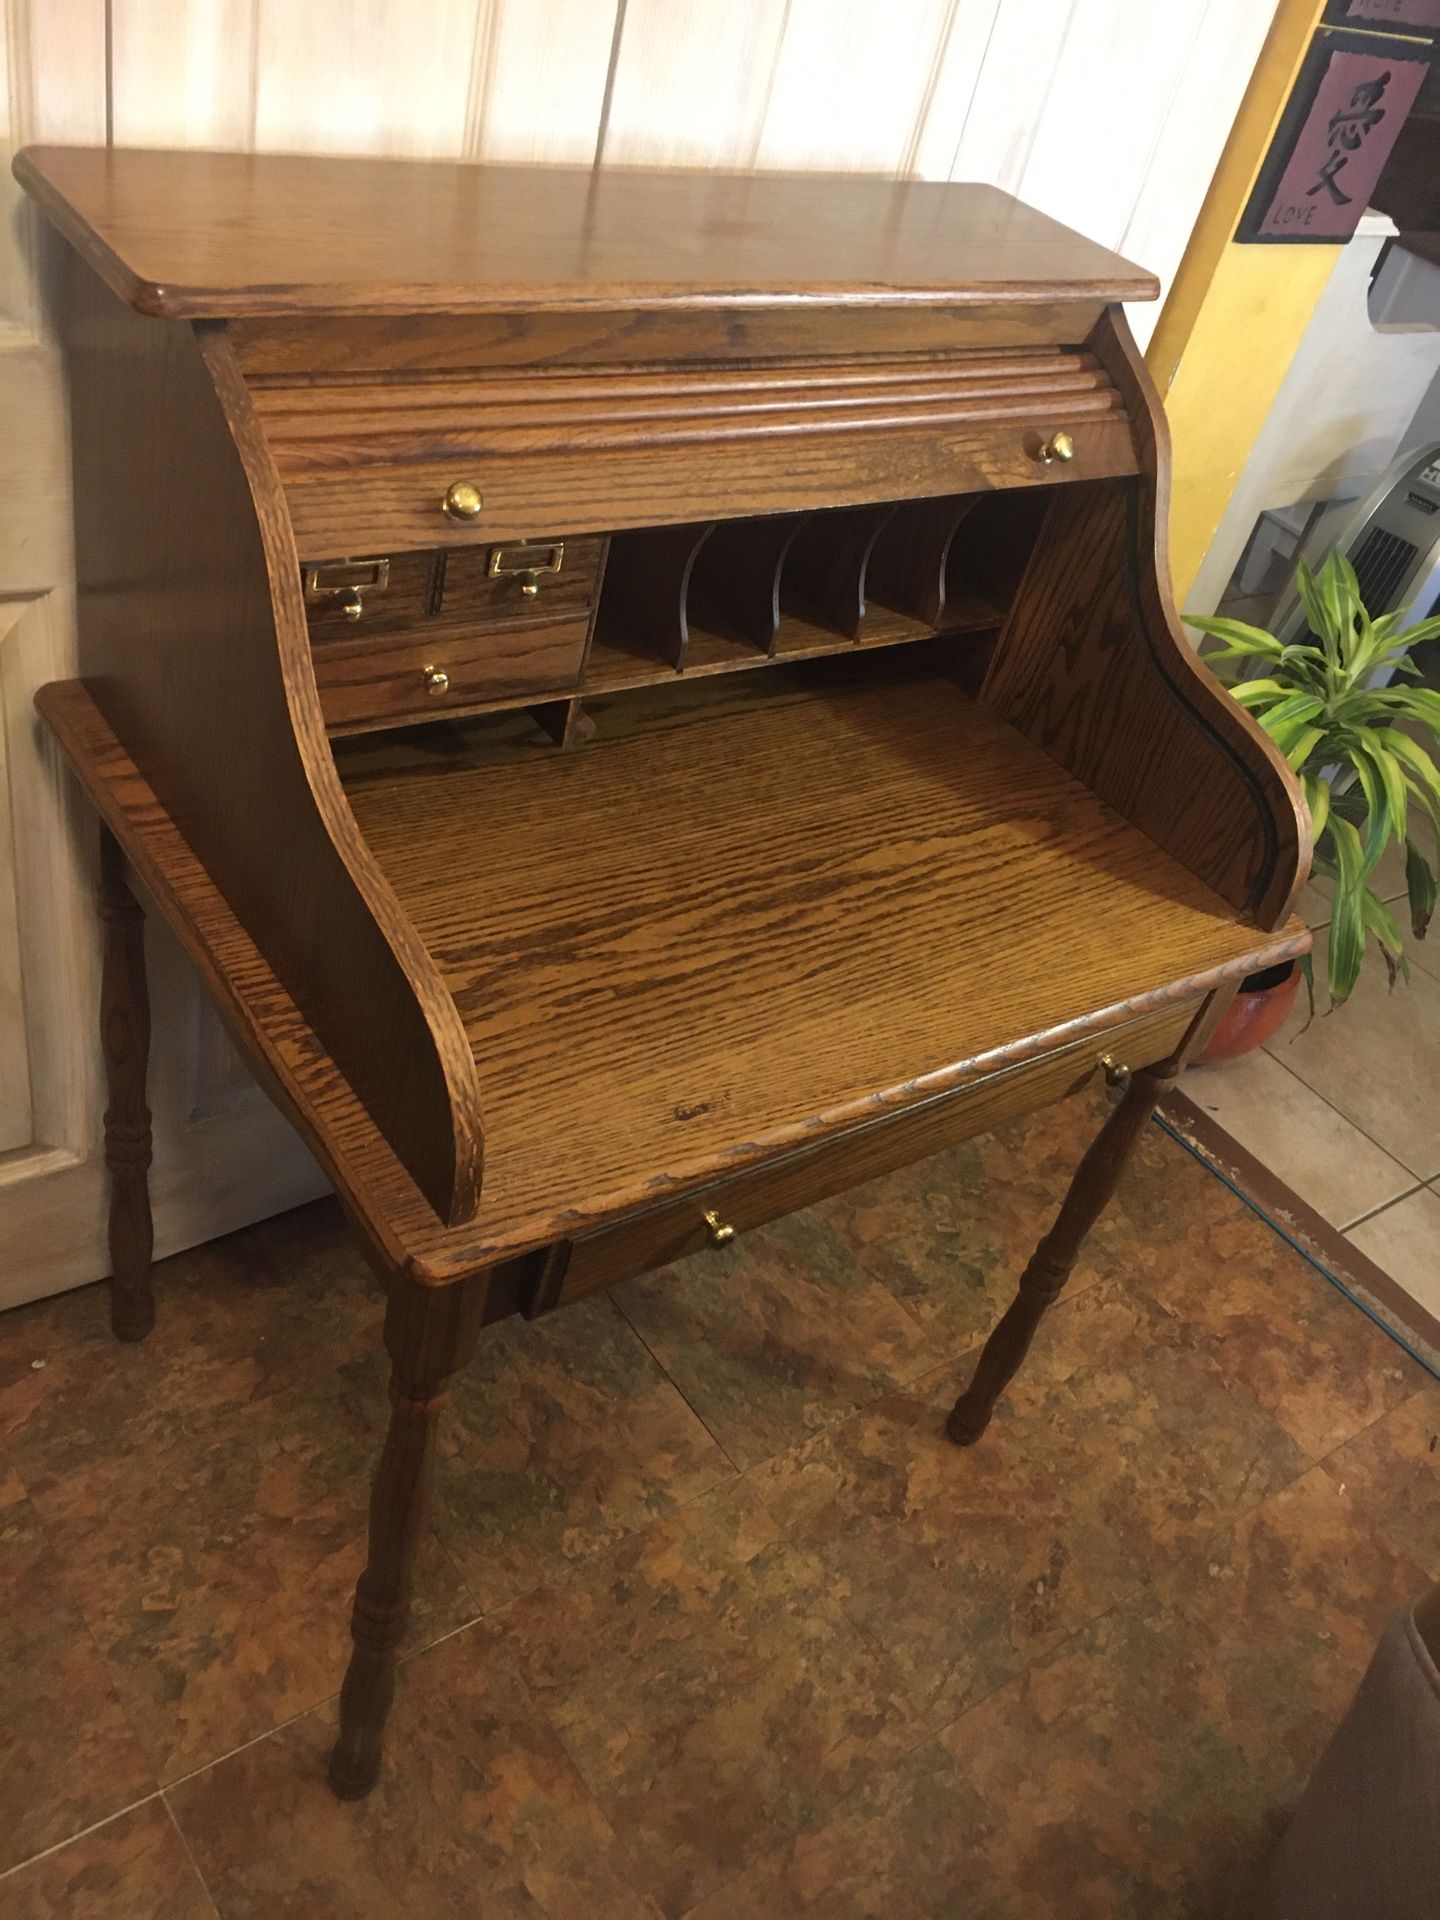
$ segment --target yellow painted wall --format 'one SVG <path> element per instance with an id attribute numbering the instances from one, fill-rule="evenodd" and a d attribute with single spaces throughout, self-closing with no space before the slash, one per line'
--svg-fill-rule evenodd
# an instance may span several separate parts
<path id="1" fill-rule="evenodd" d="M 1172 485 L 1170 550 L 1175 591 L 1182 606 L 1237 482 L 1272 407 L 1340 252 L 1336 246 L 1275 247 L 1230 245 L 1225 249 L 1207 294 L 1203 316 L 1176 370 L 1167 403 L 1175 444 Z"/>
<path id="2" fill-rule="evenodd" d="M 1339 246 L 1236 245 L 1233 236 L 1323 7 L 1323 0 L 1282 0 L 1146 357 L 1166 402 L 1174 445 L 1170 548 L 1176 598 L 1182 606 L 1233 489 L 1269 413 L 1339 254 Z"/>

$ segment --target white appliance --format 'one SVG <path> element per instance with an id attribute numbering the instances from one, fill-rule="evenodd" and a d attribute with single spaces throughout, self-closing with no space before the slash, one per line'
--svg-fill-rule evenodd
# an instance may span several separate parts
<path id="1" fill-rule="evenodd" d="M 1432 444 L 1399 458 L 1368 497 L 1323 512 L 1308 531 L 1299 553 L 1317 571 L 1331 547 L 1340 547 L 1355 568 L 1365 606 L 1372 616 L 1408 607 L 1415 623 L 1432 615 L 1440 604 L 1440 446 Z M 1309 630 L 1293 577 L 1279 595 L 1266 625 L 1284 643 L 1299 639 Z"/>

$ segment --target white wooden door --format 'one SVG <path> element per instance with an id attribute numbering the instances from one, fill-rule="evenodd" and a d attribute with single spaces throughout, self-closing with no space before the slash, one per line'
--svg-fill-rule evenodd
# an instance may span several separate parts
<path id="1" fill-rule="evenodd" d="M 104 1101 L 97 1037 L 99 939 L 93 903 L 97 826 L 36 719 L 32 697 L 40 684 L 75 673 L 71 523 L 71 476 L 62 371 L 47 307 L 47 268 L 58 245 L 25 204 L 9 175 L 7 150 L 0 194 L 0 1308 L 95 1279 L 108 1273 L 100 1122 Z M 174 940 L 152 923 L 146 932 L 156 1024 L 150 1081 L 156 1148 L 153 1187 L 157 1255 L 174 1251 L 325 1191 L 320 1171 L 241 1065 Z M 10 0 L 0 86 L 7 148 L 33 140 L 105 141 L 107 130 L 105 0 Z"/>
<path id="2" fill-rule="evenodd" d="M 106 1273 L 96 1014 L 98 946 L 91 904 L 95 827 L 38 730 L 30 701 L 38 684 L 74 671 L 69 491 L 63 384 L 47 312 L 47 241 L 8 178 L 9 150 L 35 140 L 462 156 L 507 160 L 835 169 L 914 177 L 993 180 L 1161 274 L 1173 275 L 1273 13 L 1272 0 L 740 0 L 2 0 L 0 57 L 0 503 L 0 1308 Z M 248 1079 L 168 936 L 152 926 L 148 942 L 156 1020 L 150 1085 L 157 1127 L 153 1195 L 158 1253 L 188 1245 L 321 1192 L 319 1171 Z M 1132 316 L 1146 339 L 1154 309 Z"/>

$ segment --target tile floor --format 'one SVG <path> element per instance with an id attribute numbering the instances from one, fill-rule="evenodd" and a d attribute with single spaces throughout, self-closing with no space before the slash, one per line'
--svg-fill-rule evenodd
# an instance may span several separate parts
<path id="1" fill-rule="evenodd" d="M 1383 969 L 1371 956 L 1356 991 L 1344 1006 L 1309 1023 L 1304 991 L 1288 1024 L 1268 1047 L 1239 1061 L 1189 1071 L 1182 1089 L 1227 1132 L 1433 1314 L 1440 1318 L 1440 923 L 1428 940 L 1408 943 L 1412 978 L 1389 992 Z M 1329 882 L 1315 881 L 1303 891 L 1299 908 L 1316 932 L 1317 1007 L 1324 1007 L 1324 952 L 1329 916 Z M 1392 846 L 1380 867 L 1381 888 L 1404 927 L 1406 918 L 1403 861 Z"/>
<path id="2" fill-rule="evenodd" d="M 945 1443 L 940 1419 L 1099 1112 L 1078 1101 L 532 1326 L 510 1321 L 488 1336 L 451 1412 L 384 1777 L 368 1802 L 342 1806 L 322 1783 L 370 1470 L 384 1405 L 374 1289 L 324 1203 L 165 1263 L 157 1331 L 141 1349 L 110 1342 L 98 1288 L 0 1318 L 0 1915 L 11 1920 L 373 1920 L 483 1914 L 487 1920 L 1011 1920 L 1249 1916 L 1266 1848 L 1360 1676 L 1384 1619 L 1440 1574 L 1440 1387 L 1157 1126 L 996 1425 L 973 1452 Z"/>

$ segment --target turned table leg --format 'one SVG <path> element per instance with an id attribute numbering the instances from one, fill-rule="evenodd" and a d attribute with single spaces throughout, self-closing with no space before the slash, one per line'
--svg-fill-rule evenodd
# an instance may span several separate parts
<path id="1" fill-rule="evenodd" d="M 1042 1239 L 1022 1275 L 1016 1296 L 987 1341 L 970 1384 L 951 1410 L 946 1431 L 958 1445 L 972 1445 L 985 1431 L 1000 1395 L 1020 1367 L 1044 1313 L 1060 1293 L 1073 1268 L 1083 1242 L 1106 1205 L 1159 1098 L 1176 1075 L 1177 1061 L 1135 1071 L 1122 1097 L 1081 1160 L 1053 1227 Z"/>
<path id="2" fill-rule="evenodd" d="M 396 1280 L 385 1322 L 385 1340 L 391 1361 L 391 1418 L 370 1497 L 368 1562 L 357 1584 L 352 1617 L 353 1650 L 340 1695 L 340 1728 L 329 1766 L 330 1787 L 342 1799 L 358 1799 L 370 1791 L 379 1775 L 384 1727 L 395 1692 L 396 1655 L 410 1610 L 414 1562 L 427 1522 L 434 1468 L 438 1416 L 448 1396 L 449 1380 L 471 1355 L 478 1330 L 477 1301 L 483 1300 L 483 1280 L 427 1289 L 403 1278 Z"/>
<path id="3" fill-rule="evenodd" d="M 104 1153 L 110 1181 L 108 1236 L 112 1272 L 110 1324 L 121 1340 L 138 1341 L 151 1331 L 155 1319 L 151 1280 L 153 1237 L 148 1176 L 152 1153 L 151 1116 L 145 1099 L 150 1030 L 150 1012 L 145 960 L 143 915 L 127 881 L 123 851 L 108 828 L 101 826 L 99 902 L 104 934 L 100 1013 L 101 1042 L 108 1084 L 108 1104 L 104 1117 Z"/>

